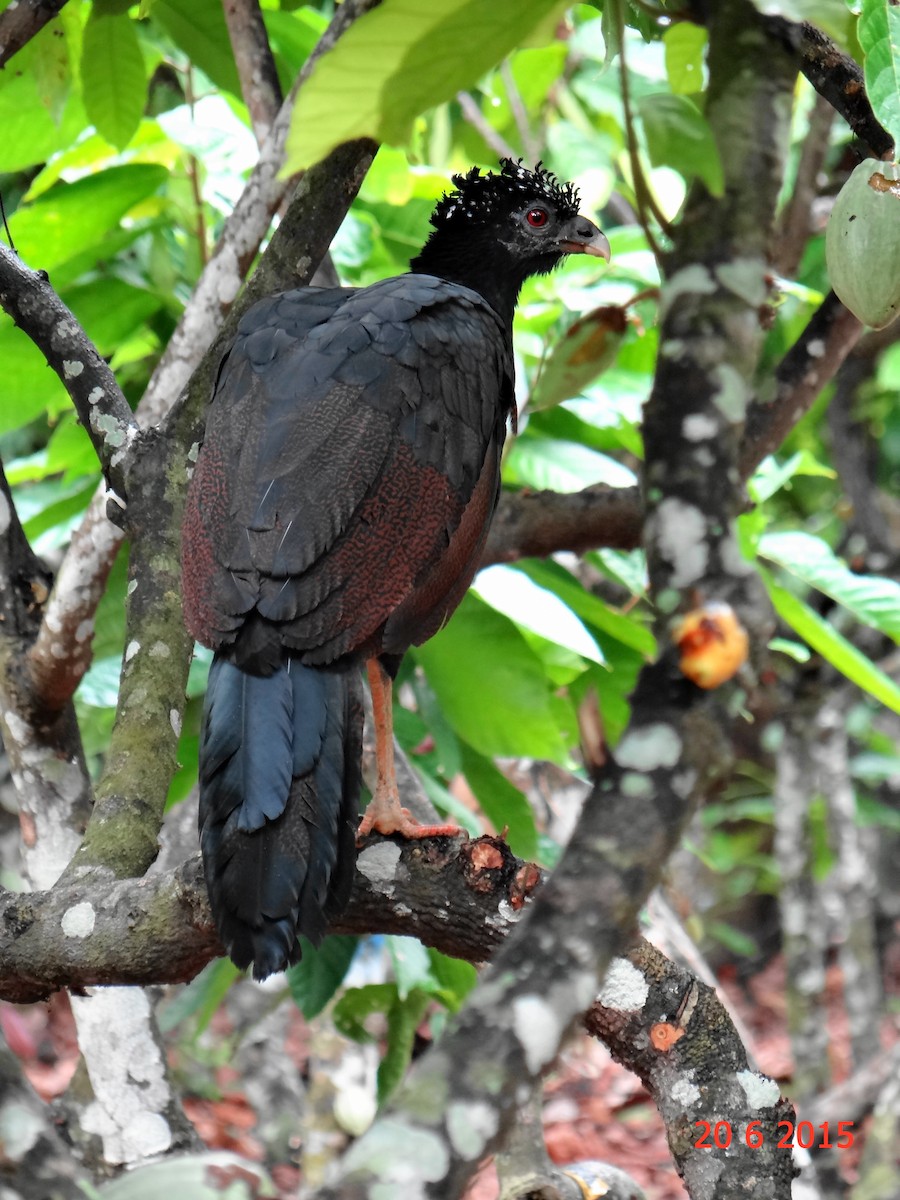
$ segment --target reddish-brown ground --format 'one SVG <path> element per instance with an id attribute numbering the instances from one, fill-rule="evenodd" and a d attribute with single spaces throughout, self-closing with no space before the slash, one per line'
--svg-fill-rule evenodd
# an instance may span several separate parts
<path id="1" fill-rule="evenodd" d="M 661 1119 L 636 1078 L 614 1063 L 600 1044 L 584 1036 L 571 1045 L 545 1087 L 545 1138 L 552 1160 L 563 1164 L 582 1159 L 599 1159 L 627 1169 L 645 1190 L 649 1200 L 684 1200 L 686 1194 L 671 1162 Z M 67 996 L 59 994 L 47 1004 L 22 1007 L 0 1004 L 0 1027 L 11 1049 L 22 1060 L 27 1077 L 41 1097 L 49 1101 L 65 1092 L 77 1063 L 77 1044 Z M 777 958 L 742 987 L 724 971 L 721 988 L 748 1031 L 759 1070 L 779 1080 L 789 1095 L 790 1049 L 785 1027 L 783 962 Z M 233 1066 L 225 1065 L 206 1069 L 211 1096 L 188 1095 L 184 1102 L 187 1113 L 207 1146 L 229 1149 L 254 1161 L 263 1161 L 266 1149 L 254 1131 L 258 1120 Z M 826 977 L 831 1076 L 836 1083 L 847 1077 L 850 1064 L 847 1022 L 841 1002 L 840 972 L 834 967 Z M 300 1014 L 292 1012 L 285 1041 L 273 1051 L 289 1059 L 300 1073 L 307 1068 L 309 1034 Z M 296 1195 L 300 1174 L 294 1162 L 269 1163 L 273 1178 L 285 1197 Z M 497 1184 L 492 1165 L 486 1165 L 473 1182 L 465 1200 L 496 1200 Z M 854 1147 L 842 1156 L 842 1169 L 852 1179 L 863 1139 L 859 1129 Z M 222 1008 L 213 1019 L 213 1030 L 225 1037 L 230 1031 L 229 1017 Z M 886 1027 L 885 1046 L 897 1037 Z M 173 1041 L 174 1060 L 183 1057 Z"/>

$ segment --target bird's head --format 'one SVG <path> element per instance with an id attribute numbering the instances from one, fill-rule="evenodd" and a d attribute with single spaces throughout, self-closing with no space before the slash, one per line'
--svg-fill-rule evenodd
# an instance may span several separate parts
<path id="1" fill-rule="evenodd" d="M 526 277 L 549 272 L 568 253 L 586 253 L 609 261 L 610 251 L 606 237 L 590 220 L 579 213 L 579 194 L 571 183 L 562 184 L 539 163 L 533 171 L 509 159 L 503 159 L 499 173 L 472 168 L 467 174 L 453 176 L 454 190 L 444 195 L 430 217 L 434 230 L 420 255 L 410 263 L 413 271 L 432 273 L 474 288 L 495 304 L 498 287 L 503 295 L 502 309 L 511 308 Z"/>

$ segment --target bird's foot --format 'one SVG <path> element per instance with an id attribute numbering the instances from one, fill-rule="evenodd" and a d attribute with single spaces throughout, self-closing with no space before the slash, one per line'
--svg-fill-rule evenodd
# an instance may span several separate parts
<path id="1" fill-rule="evenodd" d="M 357 845 L 360 845 L 370 832 L 376 832 L 386 836 L 398 833 L 409 839 L 419 839 L 437 836 L 457 835 L 461 832 L 460 827 L 452 823 L 434 824 L 422 824 L 405 808 L 401 806 L 398 796 L 380 796 L 376 793 L 366 810 L 357 832 Z"/>

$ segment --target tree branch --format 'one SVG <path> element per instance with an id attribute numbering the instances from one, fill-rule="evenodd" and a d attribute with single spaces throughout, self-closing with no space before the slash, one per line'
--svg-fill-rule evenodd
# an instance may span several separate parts
<path id="1" fill-rule="evenodd" d="M 18 4 L 10 5 L 0 16 L 0 69 L 6 66 L 10 59 L 50 21 L 61 11 L 68 0 L 19 0 Z"/>
<path id="2" fill-rule="evenodd" d="M 876 157 L 885 158 L 892 155 L 894 147 L 892 139 L 876 118 L 866 93 L 863 71 L 853 58 L 843 52 L 823 33 L 810 23 L 804 22 L 801 26 L 801 70 L 814 88 L 830 103 L 851 129 L 871 150 Z"/>
<path id="3" fill-rule="evenodd" d="M 140 985 L 188 981 L 209 961 L 222 953 L 210 916 L 200 856 L 195 855 L 173 870 L 150 873 L 142 879 L 111 880 L 108 873 L 95 872 L 74 883 L 63 882 L 50 891 L 16 894 L 0 890 L 0 998 L 23 1004 L 41 1000 L 59 987 L 81 988 L 97 985 Z M 504 842 L 488 836 L 470 841 L 461 837 L 409 842 L 375 838 L 360 852 L 350 906 L 329 931 L 339 933 L 396 933 L 414 936 L 448 954 L 476 962 L 487 960 L 515 923 L 521 908 L 542 877 L 538 868 L 515 858 Z"/>
<path id="4" fill-rule="evenodd" d="M 746 479 L 767 455 L 775 452 L 790 431 L 811 407 L 826 383 L 832 378 L 860 338 L 863 328 L 861 322 L 846 309 L 833 292 L 829 293 L 794 346 L 789 350 L 776 370 L 774 395 L 769 398 L 757 397 L 748 408 L 745 431 L 739 458 L 741 477 Z"/>
<path id="5" fill-rule="evenodd" d="M 74 316 L 49 284 L 45 273 L 25 266 L 14 251 L 0 243 L 0 304 L 41 351 L 71 397 L 79 418 L 89 435 L 103 470 L 112 487 L 123 491 L 122 467 L 138 431 L 132 412 L 110 368 L 84 332 Z"/>
<path id="6" fill-rule="evenodd" d="M 715 991 L 642 940 L 621 959 L 614 960 L 599 996 L 583 1020 L 588 1031 L 606 1044 L 615 1059 L 637 1074 L 653 1098 L 662 1117 L 675 1164 L 692 1197 L 712 1195 L 722 1198 L 753 1193 L 749 1187 L 755 1176 L 766 1179 L 773 1195 L 789 1197 L 793 1172 L 791 1154 L 777 1148 L 783 1134 L 778 1122 L 793 1118 L 793 1110 L 775 1082 L 750 1068 L 744 1047 Z M 711 1131 L 722 1121 L 731 1135 L 727 1154 L 717 1154 Z M 715 1175 L 714 1190 L 708 1184 Z"/>
<path id="7" fill-rule="evenodd" d="M 266 142 L 283 101 L 283 97 L 271 48 L 258 0 L 225 0 L 223 9 L 244 99 L 248 109 L 257 143 L 261 146 Z"/>

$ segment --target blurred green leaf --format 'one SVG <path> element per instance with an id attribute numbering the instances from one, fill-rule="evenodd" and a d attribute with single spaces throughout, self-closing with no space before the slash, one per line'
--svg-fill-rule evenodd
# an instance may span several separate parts
<path id="1" fill-rule="evenodd" d="M 403 1002 L 417 987 L 426 991 L 433 991 L 436 981 L 431 969 L 431 965 L 427 950 L 417 938 L 389 934 L 385 939 L 391 959 L 399 998 Z"/>
<path id="2" fill-rule="evenodd" d="M 284 171 L 289 175 L 321 159 L 338 143 L 366 136 L 394 145 L 406 142 L 414 119 L 422 111 L 453 98 L 516 47 L 547 13 L 557 7 L 556 0 L 494 0 L 488 5 L 479 0 L 445 0 L 438 6 L 430 0 L 411 0 L 402 6 L 384 4 L 360 18 L 316 66 L 294 109 Z"/>
<path id="3" fill-rule="evenodd" d="M 668 166 L 680 172 L 686 179 L 699 178 L 713 196 L 723 196 L 724 182 L 719 154 L 707 122 L 695 103 L 686 96 L 660 93 L 642 98 L 638 103 L 638 110 L 642 121 L 650 159 L 654 166 Z"/>
<path id="4" fill-rule="evenodd" d="M 485 755 L 526 755 L 561 760 L 566 752 L 552 709 L 548 685 L 540 660 L 532 651 L 514 624 L 471 594 L 466 597 L 444 630 L 413 652 L 425 671 L 444 713 L 461 738 Z"/>
<path id="5" fill-rule="evenodd" d="M 332 1016 L 336 1027 L 340 1033 L 354 1041 L 366 1043 L 374 1040 L 373 1036 L 366 1027 L 365 1022 L 376 1014 L 387 1014 L 398 999 L 397 984 L 393 983 L 371 984 L 360 987 L 348 988 L 337 1001 L 332 1011 Z"/>
<path id="6" fill-rule="evenodd" d="M 464 960 L 448 956 L 432 948 L 427 948 L 433 975 L 437 980 L 448 1005 L 452 1011 L 457 1011 L 477 981 L 478 975 L 476 968 L 470 963 Z"/>
<path id="7" fill-rule="evenodd" d="M 767 571 L 760 571 L 776 612 L 806 642 L 852 682 L 894 711 L 900 713 L 900 687 L 811 608 L 775 582 Z"/>
<path id="8" fill-rule="evenodd" d="M 377 1074 L 377 1092 L 379 1104 L 383 1104 L 396 1088 L 405 1074 L 411 1060 L 416 1031 L 422 1020 L 430 1002 L 430 996 L 425 992 L 415 989 L 403 999 L 398 998 L 387 1012 L 388 1032 L 388 1042 L 386 1052 L 379 1066 Z"/>
<path id="9" fill-rule="evenodd" d="M 800 530 L 766 533 L 760 538 L 758 552 L 762 557 L 779 564 L 783 569 L 842 604 L 860 621 L 880 631 L 895 641 L 900 641 L 900 583 L 877 576 L 857 574 L 835 556 L 828 545 L 819 538 Z"/>
<path id="10" fill-rule="evenodd" d="M 206 1028 L 233 983 L 241 976 L 241 972 L 228 958 L 222 957 L 211 962 L 189 983 L 180 989 L 174 997 L 159 1007 L 159 1024 L 162 1032 L 169 1032 L 190 1017 L 197 1017 L 196 1030 L 199 1034 Z"/>
<path id="11" fill-rule="evenodd" d="M 549 407 L 578 394 L 616 360 L 627 325 L 625 312 L 620 306 L 603 306 L 592 311 L 574 323 L 563 337 L 556 342 L 544 363 L 529 398 L 529 408 L 536 410 Z"/>
<path id="12" fill-rule="evenodd" d="M 325 1008 L 343 982 L 357 949 L 359 939 L 353 936 L 331 935 L 326 937 L 318 948 L 311 945 L 306 938 L 302 939 L 303 955 L 300 961 L 288 970 L 287 977 L 292 999 L 308 1021 L 313 1019 Z"/>
<path id="13" fill-rule="evenodd" d="M 136 131 L 146 102 L 147 82 L 143 60 L 134 23 L 126 12 L 120 15 L 98 11 L 96 3 L 84 31 L 81 64 L 82 93 L 86 112 L 100 134 L 119 149 L 124 149 Z"/>
<path id="14" fill-rule="evenodd" d="M 701 91 L 704 81 L 703 63 L 708 39 L 706 28 L 685 20 L 674 23 L 663 35 L 667 76 L 673 93 L 683 95 L 692 95 Z"/>
<path id="15" fill-rule="evenodd" d="M 201 69 L 214 84 L 240 99 L 241 88 L 220 0 L 154 0 L 152 16 L 193 63 Z"/>
<path id="16" fill-rule="evenodd" d="M 58 183 L 33 203 L 14 212 L 8 223 L 21 258 L 32 267 L 49 271 L 86 249 L 99 246 L 106 234 L 136 205 L 154 192 L 167 181 L 168 173 L 164 167 L 141 163 L 114 167 L 70 183 Z"/>

